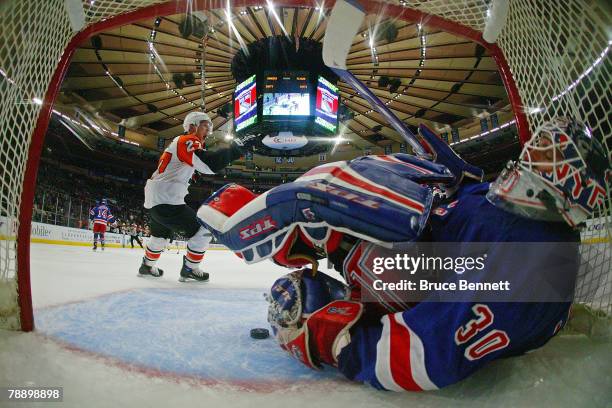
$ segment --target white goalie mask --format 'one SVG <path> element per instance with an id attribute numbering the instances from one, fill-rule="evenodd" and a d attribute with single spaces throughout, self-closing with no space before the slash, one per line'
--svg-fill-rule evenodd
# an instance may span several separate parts
<path id="1" fill-rule="evenodd" d="M 564 221 L 574 228 L 591 216 L 595 210 L 606 198 L 606 177 L 610 171 L 610 163 L 601 144 L 593 137 L 589 129 L 583 124 L 564 118 L 558 118 L 540 125 L 535 131 L 534 135 L 524 146 L 517 162 L 510 162 L 491 186 L 487 197 L 491 203 L 513 213 L 534 219 L 552 221 Z"/>

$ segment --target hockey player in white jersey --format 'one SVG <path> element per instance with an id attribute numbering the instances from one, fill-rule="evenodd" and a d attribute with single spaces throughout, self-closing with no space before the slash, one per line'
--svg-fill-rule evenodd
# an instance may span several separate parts
<path id="1" fill-rule="evenodd" d="M 195 211 L 185 204 L 184 198 L 187 194 L 189 183 L 195 171 L 205 174 L 213 174 L 241 156 L 241 140 L 234 141 L 229 148 L 207 151 L 204 143 L 207 136 L 212 133 L 213 124 L 209 116 L 202 112 L 191 112 L 184 118 L 183 127 L 186 133 L 175 138 L 160 157 L 157 169 L 146 183 L 144 208 L 148 209 L 151 220 L 151 237 L 146 244 L 144 257 L 139 270 L 139 276 L 162 277 L 163 271 L 155 265 L 174 233 L 178 233 L 189 238 L 187 244 L 187 250 L 180 273 L 179 281 L 208 281 L 210 275 L 198 268 L 211 239 L 210 233 L 198 223 Z"/>

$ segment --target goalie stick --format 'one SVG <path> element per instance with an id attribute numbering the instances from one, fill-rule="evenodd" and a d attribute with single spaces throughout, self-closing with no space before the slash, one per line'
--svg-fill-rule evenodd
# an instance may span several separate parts
<path id="1" fill-rule="evenodd" d="M 346 69 L 346 59 L 355 36 L 364 18 L 365 14 L 359 5 L 353 1 L 338 0 L 335 4 L 328 22 L 323 42 L 323 62 L 373 106 L 373 108 L 383 115 L 392 127 L 410 144 L 415 154 L 426 159 L 428 155 L 411 130 L 375 95 L 369 90 L 367 86 Z"/>

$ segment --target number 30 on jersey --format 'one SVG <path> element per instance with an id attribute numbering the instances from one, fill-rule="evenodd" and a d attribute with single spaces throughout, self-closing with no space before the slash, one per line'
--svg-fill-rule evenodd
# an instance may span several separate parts
<path id="1" fill-rule="evenodd" d="M 485 335 L 479 339 L 471 343 L 465 350 L 464 355 L 466 359 L 473 361 L 481 358 L 489 354 L 506 347 L 510 344 L 510 340 L 506 332 L 497 329 L 487 330 L 487 328 L 493 324 L 494 316 L 492 312 L 488 306 L 484 304 L 476 304 L 471 308 L 476 317 L 457 329 L 455 333 L 455 343 L 458 345 L 469 343 L 481 333 L 486 331 Z"/>

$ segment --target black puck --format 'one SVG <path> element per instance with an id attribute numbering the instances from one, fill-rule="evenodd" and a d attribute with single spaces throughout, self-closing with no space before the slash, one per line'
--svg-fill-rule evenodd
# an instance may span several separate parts
<path id="1" fill-rule="evenodd" d="M 269 337 L 269 333 L 268 329 L 262 328 L 253 328 L 255 329 L 251 329 L 250 334 L 251 338 L 258 339 L 265 339 Z"/>

